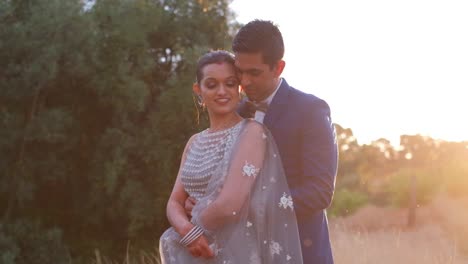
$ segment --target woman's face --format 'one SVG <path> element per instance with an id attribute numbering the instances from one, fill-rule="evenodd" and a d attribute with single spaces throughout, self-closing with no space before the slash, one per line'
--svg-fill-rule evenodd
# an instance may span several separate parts
<path id="1" fill-rule="evenodd" d="M 201 95 L 207 109 L 210 114 L 219 115 L 224 115 L 235 111 L 240 100 L 239 91 L 239 83 L 234 66 L 227 63 L 214 63 L 206 65 L 202 70 L 203 77 L 199 84 L 194 84 L 194 92 Z"/>

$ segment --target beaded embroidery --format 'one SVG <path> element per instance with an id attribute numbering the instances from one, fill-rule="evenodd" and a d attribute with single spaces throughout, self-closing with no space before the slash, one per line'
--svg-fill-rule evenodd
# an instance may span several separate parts
<path id="1" fill-rule="evenodd" d="M 226 152 L 231 149 L 235 137 L 240 130 L 240 125 L 242 122 L 239 123 L 230 128 L 215 132 L 209 132 L 205 130 L 199 133 L 194 139 L 187 152 L 185 161 L 182 167 L 181 174 L 181 180 L 187 193 L 192 197 L 198 200 L 199 198 L 203 197 L 214 170 L 224 158 Z"/>

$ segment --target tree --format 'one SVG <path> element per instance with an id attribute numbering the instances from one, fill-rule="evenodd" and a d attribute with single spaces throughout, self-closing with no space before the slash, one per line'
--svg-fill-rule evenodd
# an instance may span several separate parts
<path id="1" fill-rule="evenodd" d="M 85 10 L 78 0 L 39 0 L 35 1 L 0 1 L 0 114 L 0 201 L 3 227 L 12 226 L 19 221 L 39 221 L 47 228 L 57 228 L 63 232 L 63 239 L 70 249 L 71 257 L 78 261 L 89 255 L 97 248 L 106 254 L 117 256 L 123 253 L 128 240 L 137 241 L 144 247 L 152 248 L 159 235 L 167 226 L 164 209 L 177 169 L 183 147 L 189 136 L 203 127 L 207 123 L 198 124 L 190 88 L 195 76 L 194 64 L 201 53 L 212 49 L 227 48 L 232 38 L 230 32 L 237 26 L 232 23 L 233 17 L 228 8 L 229 1 L 201 1 L 99 0 L 90 10 Z"/>

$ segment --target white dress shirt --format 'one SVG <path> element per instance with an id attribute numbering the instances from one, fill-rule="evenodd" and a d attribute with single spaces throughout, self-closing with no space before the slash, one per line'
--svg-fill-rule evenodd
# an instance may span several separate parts
<path id="1" fill-rule="evenodd" d="M 269 105 L 274 97 L 278 90 L 281 85 L 283 79 L 281 77 L 276 88 L 271 95 L 261 102 L 267 103 L 267 105 Z M 266 113 L 265 113 L 261 111 L 256 111 L 255 114 L 254 119 L 259 122 L 262 123 L 263 123 Z"/>

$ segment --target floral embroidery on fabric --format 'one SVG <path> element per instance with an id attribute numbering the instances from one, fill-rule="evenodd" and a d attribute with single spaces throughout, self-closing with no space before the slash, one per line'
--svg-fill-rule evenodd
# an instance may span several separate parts
<path id="1" fill-rule="evenodd" d="M 213 252 L 216 257 L 219 253 L 220 252 L 222 251 L 222 248 L 218 248 L 218 245 L 215 243 L 217 242 L 210 244 L 209 247 Z"/>
<path id="2" fill-rule="evenodd" d="M 260 258 L 257 253 L 253 252 L 252 252 L 250 256 L 250 264 L 261 264 L 261 262 Z"/>
<path id="3" fill-rule="evenodd" d="M 270 251 L 271 255 L 280 255 L 281 251 L 283 250 L 281 246 L 278 242 L 272 241 L 271 240 L 270 247 Z"/>
<path id="4" fill-rule="evenodd" d="M 250 176 L 256 177 L 260 169 L 255 167 L 253 164 L 249 164 L 246 160 L 244 167 L 243 165 L 243 175 L 245 176 L 252 177 Z"/>
<path id="5" fill-rule="evenodd" d="M 247 221 L 246 227 L 251 227 L 253 224 L 251 222 Z"/>
<path id="6" fill-rule="evenodd" d="M 286 258 L 287 262 L 288 261 L 292 259 L 290 255 L 287 255 Z"/>
<path id="7" fill-rule="evenodd" d="M 289 207 L 293 210 L 294 209 L 293 204 L 292 197 L 287 195 L 286 193 L 283 193 L 283 195 L 280 200 L 279 205 L 279 207 L 283 207 L 285 209 Z"/>

